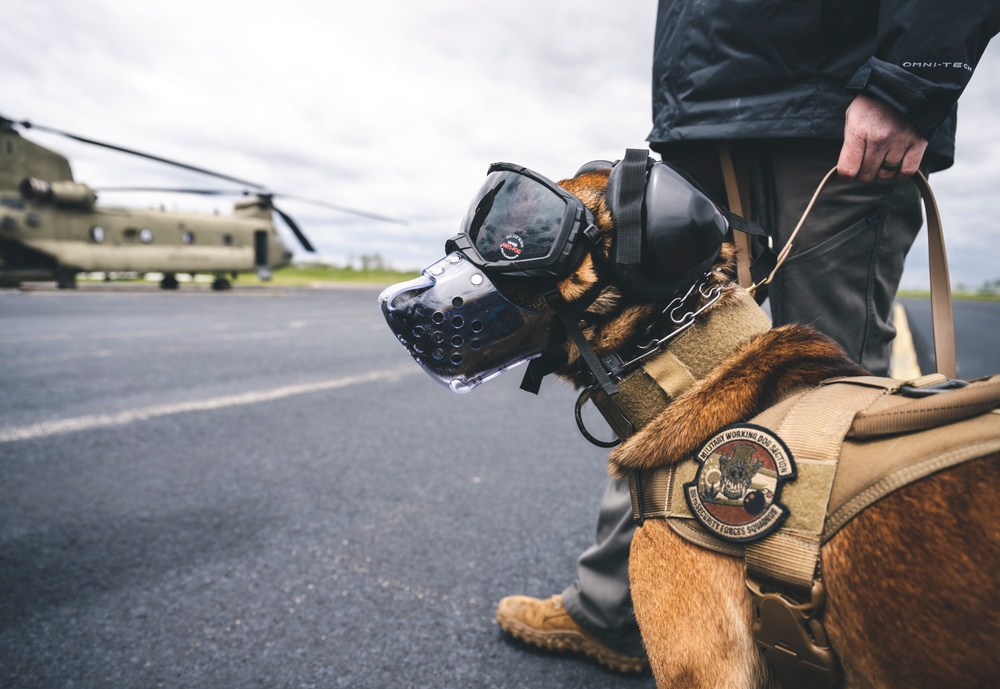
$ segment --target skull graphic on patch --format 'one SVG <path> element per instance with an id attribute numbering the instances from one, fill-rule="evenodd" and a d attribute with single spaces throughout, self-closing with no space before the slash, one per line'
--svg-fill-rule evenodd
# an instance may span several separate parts
<path id="1" fill-rule="evenodd" d="M 779 502 L 783 482 L 795 479 L 796 469 L 791 453 L 781 439 L 768 429 L 750 424 L 737 424 L 723 429 L 705 443 L 698 452 L 696 458 L 700 465 L 695 480 L 684 485 L 685 496 L 692 513 L 702 526 L 714 535 L 726 541 L 744 543 L 759 540 L 777 529 L 788 515 L 788 508 Z"/>

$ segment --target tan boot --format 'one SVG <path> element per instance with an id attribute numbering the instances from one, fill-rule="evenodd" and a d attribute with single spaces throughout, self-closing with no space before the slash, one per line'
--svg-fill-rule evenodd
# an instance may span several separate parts
<path id="1" fill-rule="evenodd" d="M 496 615 L 497 621 L 504 631 L 527 643 L 547 650 L 580 653 L 613 670 L 624 673 L 640 673 L 649 670 L 648 660 L 644 657 L 632 656 L 620 653 L 581 628 L 565 610 L 560 594 L 545 600 L 518 595 L 506 597 L 499 602 Z"/>

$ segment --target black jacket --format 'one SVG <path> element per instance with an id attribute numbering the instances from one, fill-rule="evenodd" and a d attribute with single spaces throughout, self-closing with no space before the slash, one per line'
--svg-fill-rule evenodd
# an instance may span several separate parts
<path id="1" fill-rule="evenodd" d="M 660 151 L 674 141 L 794 138 L 843 140 L 845 110 L 858 92 L 881 98 L 902 111 L 931 142 L 927 154 L 932 170 L 950 166 L 953 158 L 957 101 L 990 39 L 1000 30 L 1000 0 L 706 0 L 660 0 L 656 27 L 653 74 L 653 128 L 648 141 Z"/>

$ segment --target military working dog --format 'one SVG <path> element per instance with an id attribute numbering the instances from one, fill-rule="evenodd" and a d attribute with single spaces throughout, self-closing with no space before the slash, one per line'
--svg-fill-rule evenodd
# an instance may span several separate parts
<path id="1" fill-rule="evenodd" d="M 854 515 L 821 547 L 819 568 L 827 597 L 822 619 L 828 643 L 837 654 L 845 687 L 1000 687 L 1000 492 L 1000 454 L 995 447 L 972 459 L 908 484 Z M 745 560 L 692 544 L 662 519 L 647 519 L 637 528 L 631 549 L 630 578 L 635 611 L 656 681 L 659 687 L 749 688 L 777 686 L 780 682 L 754 637 L 755 602 L 747 585 Z M 609 457 L 610 473 L 617 478 L 689 460 L 721 429 L 749 421 L 766 410 L 829 379 L 867 375 L 833 340 L 803 324 L 755 330 L 721 348 L 713 336 L 699 341 L 688 333 L 685 347 L 716 352 L 696 364 L 693 381 L 665 397 L 665 404 L 638 414 L 642 419 Z M 609 169 L 598 167 L 557 184 L 583 202 L 599 232 L 593 253 L 584 253 L 569 273 L 549 281 L 498 274 L 490 276 L 504 297 L 557 323 L 559 304 L 587 303 L 586 309 L 572 314 L 587 345 L 555 326 L 547 335 L 546 356 L 554 373 L 577 388 L 590 388 L 600 397 L 586 348 L 602 361 L 644 347 L 652 334 L 663 339 L 679 325 L 666 301 L 637 299 L 607 276 L 618 230 L 609 196 Z M 681 290 L 668 303 L 679 303 L 700 322 L 747 301 L 746 293 L 735 284 L 735 249 L 723 243 L 695 289 Z M 527 250 L 521 240 L 506 240 L 511 257 Z M 758 461 L 748 459 L 738 470 L 761 469 Z M 497 341 L 497 347 L 524 343 L 511 337 Z M 736 498 L 748 492 L 730 484 L 727 489 Z M 765 499 L 756 495 L 745 498 L 748 504 Z"/>

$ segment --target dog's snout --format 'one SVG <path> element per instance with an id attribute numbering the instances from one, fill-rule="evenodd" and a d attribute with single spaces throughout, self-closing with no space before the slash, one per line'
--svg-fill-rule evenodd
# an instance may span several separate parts
<path id="1" fill-rule="evenodd" d="M 479 318 L 467 317 L 461 311 L 467 300 L 457 295 L 450 299 L 450 304 L 429 312 L 416 300 L 427 289 L 413 289 L 396 295 L 388 302 L 387 315 L 398 325 L 397 336 L 412 347 L 413 352 L 419 357 L 429 357 L 435 361 L 446 360 L 456 366 L 461 364 L 470 351 L 479 351 L 482 347 L 482 340 L 478 335 L 484 331 L 484 324 Z"/>
<path id="2" fill-rule="evenodd" d="M 537 355 L 549 343 L 550 315 L 520 309 L 498 292 L 480 268 L 458 253 L 447 256 L 426 269 L 421 277 L 387 288 L 379 297 L 380 305 L 389 327 L 415 360 L 435 379 L 456 392 L 467 392 L 485 380 Z"/>
<path id="3" fill-rule="evenodd" d="M 431 288 L 433 285 L 427 285 L 422 287 L 406 290 L 391 297 L 388 301 L 388 309 L 390 314 L 397 315 L 402 315 L 406 313 L 407 309 L 406 307 L 408 303 L 412 302 L 416 299 L 424 292 Z M 419 304 L 415 304 L 415 315 L 421 315 Z"/>
<path id="4" fill-rule="evenodd" d="M 384 313 L 398 339 L 404 344 L 409 346 L 417 360 L 441 362 L 446 361 L 455 366 L 460 365 L 469 351 L 478 351 L 482 346 L 482 341 L 476 336 L 484 330 L 483 321 L 473 317 L 467 318 L 462 312 L 467 300 L 462 294 L 454 294 L 438 303 L 435 308 L 429 308 L 422 303 L 426 292 L 436 286 L 433 282 L 419 279 L 402 286 L 397 286 L 395 291 L 386 290 L 380 298 Z"/>

